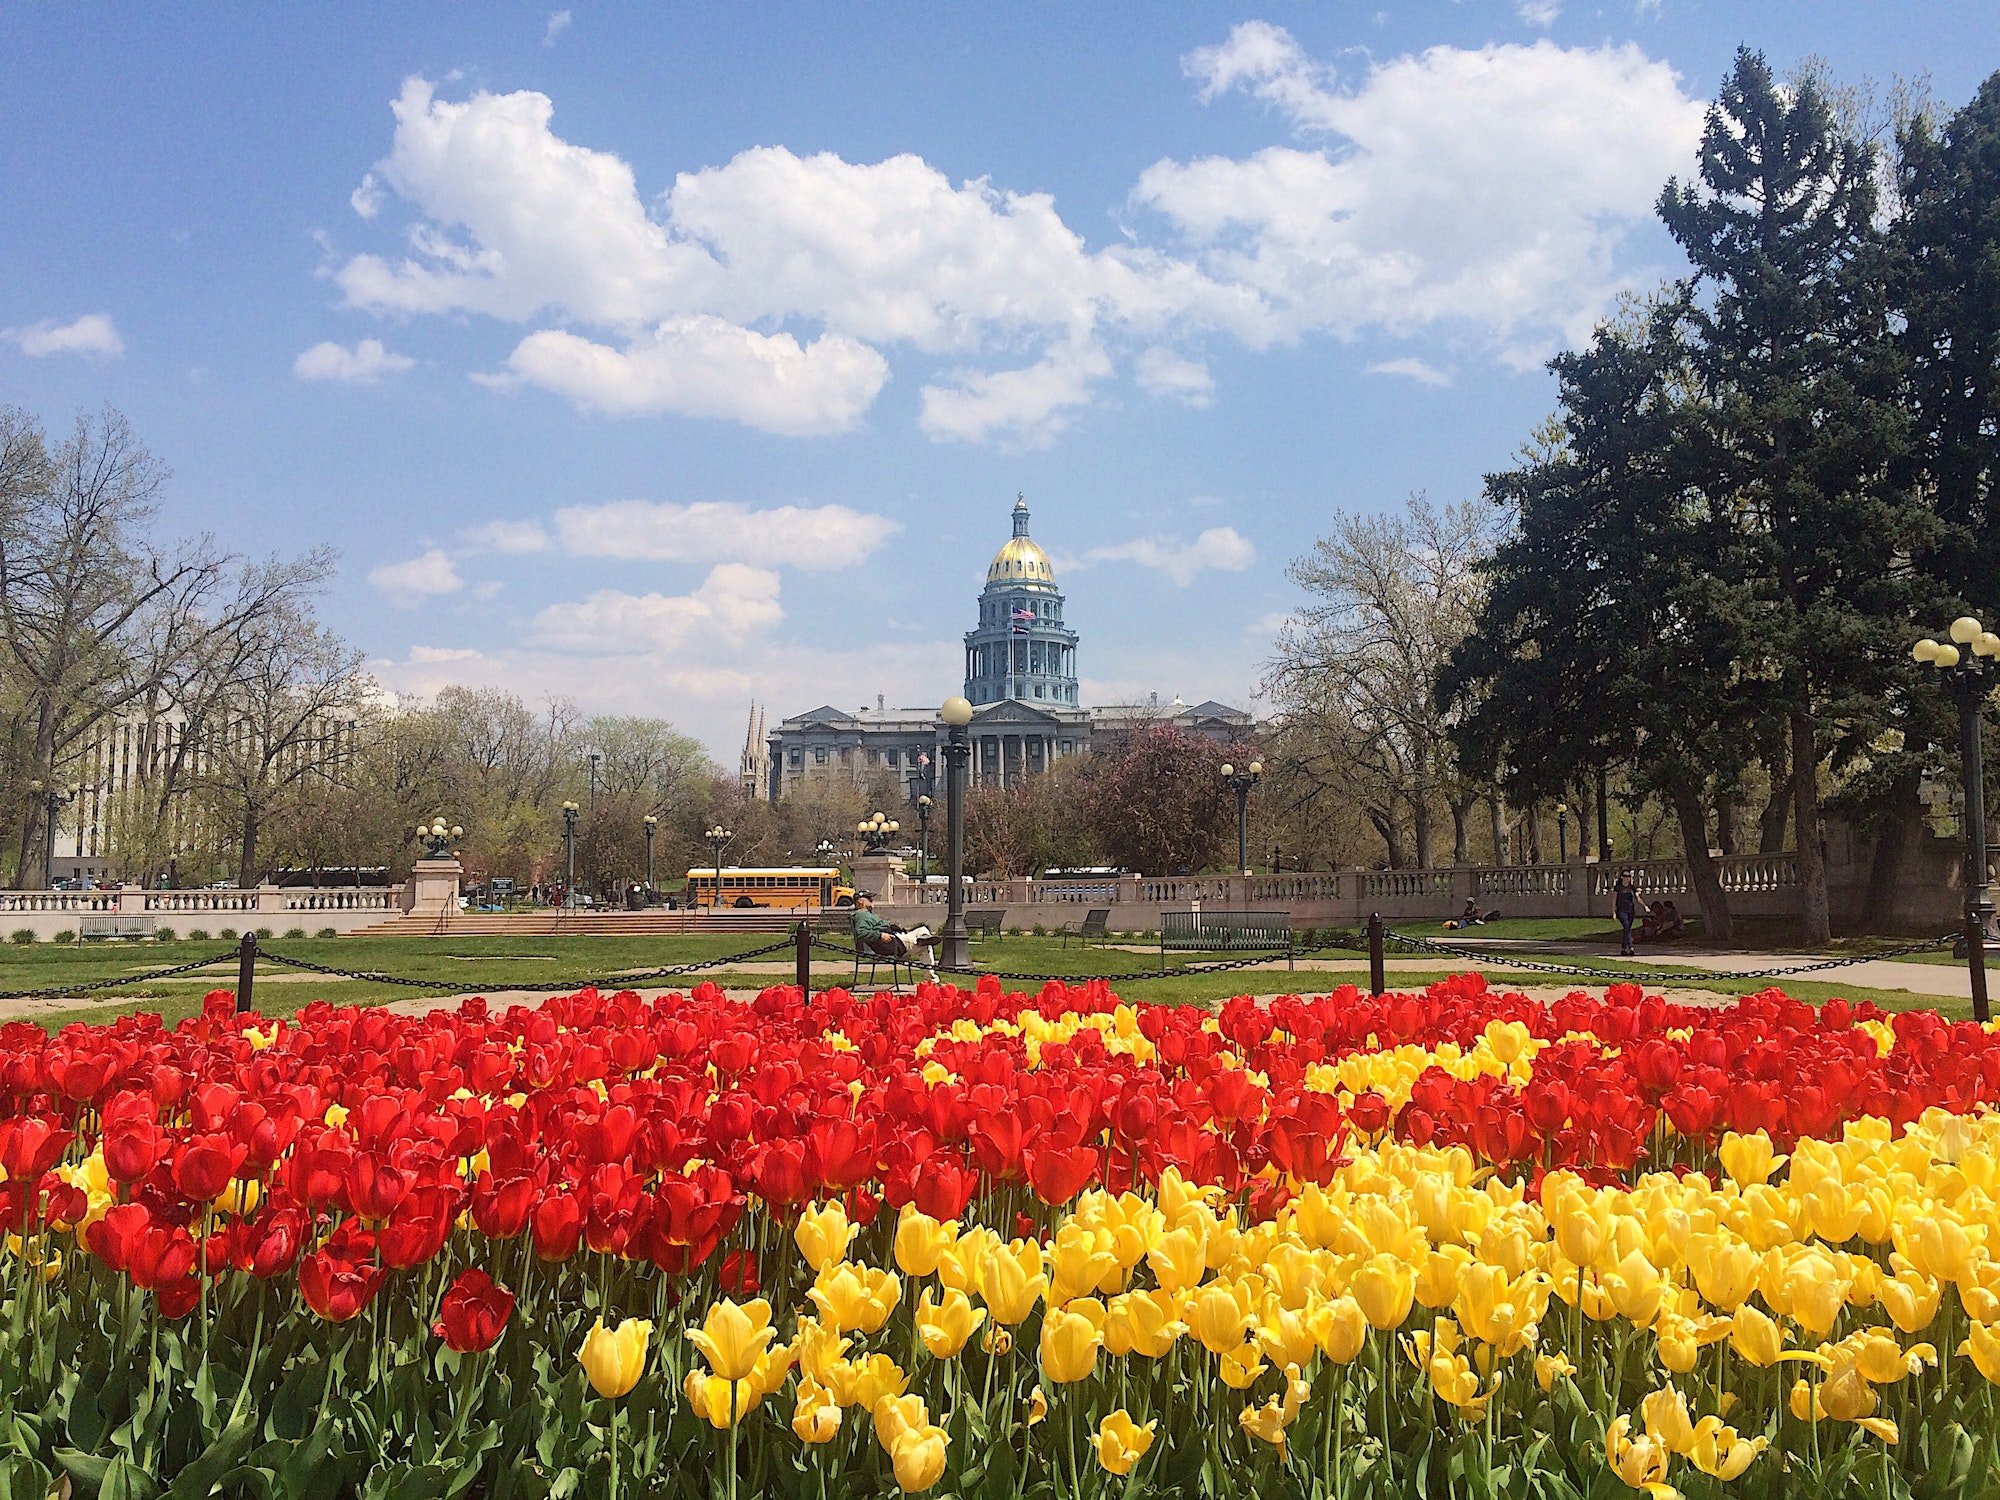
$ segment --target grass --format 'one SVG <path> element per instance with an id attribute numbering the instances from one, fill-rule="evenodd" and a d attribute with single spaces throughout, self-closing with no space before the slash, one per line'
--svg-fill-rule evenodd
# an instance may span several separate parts
<path id="1" fill-rule="evenodd" d="M 574 981 L 740 953 L 776 940 L 752 934 L 613 937 L 301 939 L 272 941 L 274 951 L 316 963 L 427 981 L 421 988 L 331 977 L 258 984 L 255 1005 L 265 1015 L 286 1016 L 312 1000 L 369 1005 L 420 997 L 524 990 L 550 994 Z M 983 969 L 1069 976 L 1109 975 L 1126 998 L 1162 1003 L 1213 1003 L 1241 993 L 1325 993 L 1344 984 L 1367 985 L 1368 973 L 1361 955 L 1338 951 L 1309 960 L 1296 969 L 1202 972 L 1120 980 L 1162 967 L 1157 945 L 1065 947 L 1055 938 L 999 936 L 972 944 L 973 964 Z M 141 972 L 212 956 L 218 961 L 208 971 L 107 991 L 104 998 L 31 1018 L 50 1029 L 136 1011 L 156 1011 L 169 1023 L 195 1013 L 207 991 L 235 988 L 236 960 L 228 944 L 179 942 L 0 947 L 0 991 L 54 987 Z M 1887 1009 L 1935 1008 L 1948 1015 L 1969 1014 L 1965 999 L 1846 985 L 1836 979 L 1787 981 L 1772 980 L 1800 999 L 1873 1000 Z M 1602 929 L 1588 918 L 1491 924 L 1478 934 L 1550 942 L 1595 940 Z M 1564 976 L 1508 969 L 1508 958 L 1563 960 L 1578 955 L 1527 950 L 1491 954 L 1477 963 L 1497 980 L 1525 986 L 1569 983 Z M 708 978 L 729 989 L 754 989 L 783 981 L 788 972 L 746 970 L 726 965 L 678 980 L 688 988 Z M 1396 988 L 1418 988 L 1470 966 L 1439 957 L 1435 966 L 1392 965 L 1388 980 Z M 1671 948 L 1633 962 L 1589 954 L 1589 967 L 1634 974 L 1673 964 Z M 1704 978 L 1675 982 L 1674 988 L 1734 997 L 1767 982 Z M 827 986 L 848 982 L 852 962 L 821 952 L 813 960 L 814 983 Z M 1195 965 L 1228 955 L 1175 954 L 1174 966 Z M 264 960 L 257 967 L 258 980 L 292 972 Z M 790 952 L 780 950 L 764 963 L 786 963 Z M 1606 980 L 1578 978 L 1576 984 L 1595 988 Z M 1033 983 L 1009 981 L 1010 988 L 1034 989 Z"/>

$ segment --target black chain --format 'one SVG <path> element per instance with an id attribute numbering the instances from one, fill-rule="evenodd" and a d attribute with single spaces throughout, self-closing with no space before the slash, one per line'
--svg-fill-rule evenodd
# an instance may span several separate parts
<path id="1" fill-rule="evenodd" d="M 31 999 L 62 999 L 85 993 L 147 983 L 209 967 L 236 957 L 237 950 L 231 948 L 215 956 L 194 960 L 184 964 L 136 975 L 42 987 L 35 989 L 0 992 L 0 1001 Z"/>
<path id="2" fill-rule="evenodd" d="M 561 981 L 535 980 L 531 987 L 552 993 L 609 988 L 629 989 L 654 980 L 723 967 L 733 963 L 764 957 L 793 947 L 794 940 L 790 935 L 766 947 L 719 957 L 621 975 Z M 442 980 L 394 976 L 372 971 L 352 971 L 285 956 L 259 948 L 259 956 L 281 966 L 357 981 L 425 989 L 440 993 L 457 993 L 449 989 L 441 989 Z"/>
<path id="3" fill-rule="evenodd" d="M 1276 949 L 1255 953 L 1240 959 L 1101 974 L 1045 973 L 978 968 L 970 965 L 956 966 L 939 963 L 927 966 L 918 964 L 912 966 L 934 968 L 937 972 L 978 976 L 983 975 L 1022 982 L 1043 983 L 1054 981 L 1068 982 L 1149 980 L 1193 974 L 1217 973 L 1252 968 L 1288 955 L 1286 950 Z M 854 958 L 853 949 L 813 935 L 812 946 L 843 959 Z M 1290 956 L 1297 957 L 1348 944 L 1330 943 L 1316 947 L 1290 950 Z"/>
<path id="4" fill-rule="evenodd" d="M 1560 974 L 1566 976 L 1649 982 L 1728 981 L 1783 977 L 1831 970 L 1943 947 L 1958 939 L 1956 933 L 1906 944 L 1869 954 L 1850 956 L 1806 964 L 1739 971 L 1701 970 L 1615 970 L 1591 966 L 1551 964 L 1513 958 L 1489 948 L 1477 949 L 1453 945 L 1385 929 L 1383 939 L 1413 950 L 1436 953 L 1461 960 L 1482 961 L 1494 967 Z"/>

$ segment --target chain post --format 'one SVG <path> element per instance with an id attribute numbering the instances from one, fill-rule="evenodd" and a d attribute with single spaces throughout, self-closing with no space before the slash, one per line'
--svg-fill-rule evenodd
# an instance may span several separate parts
<path id="1" fill-rule="evenodd" d="M 253 1001 L 254 970 L 257 953 L 257 938 L 254 930 L 244 931 L 239 946 L 239 967 L 235 1009 L 238 1014 L 251 1012 Z"/>
<path id="2" fill-rule="evenodd" d="M 797 925 L 794 936 L 795 950 L 795 982 L 802 992 L 803 997 L 809 999 L 811 995 L 811 936 L 810 923 L 802 919 Z"/>
<path id="3" fill-rule="evenodd" d="M 1384 922 L 1379 912 L 1371 912 L 1367 926 L 1367 934 L 1370 974 L 1371 994 L 1379 996 L 1386 991 L 1385 957 L 1384 952 Z"/>

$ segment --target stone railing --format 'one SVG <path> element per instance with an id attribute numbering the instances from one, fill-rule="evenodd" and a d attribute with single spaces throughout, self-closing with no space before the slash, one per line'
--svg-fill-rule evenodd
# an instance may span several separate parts
<path id="1" fill-rule="evenodd" d="M 1116 877 L 1100 879 L 1034 880 L 1029 882 L 1029 900 L 1034 903 L 1059 903 L 1110 906 L 1122 899 L 1123 883 Z"/>
<path id="2" fill-rule="evenodd" d="M 1364 900 L 1422 899 L 1436 897 L 1450 897 L 1453 889 L 1453 871 L 1446 869 L 1427 870 L 1405 869 L 1364 872 L 1361 877 L 1359 893 Z"/>
<path id="3" fill-rule="evenodd" d="M 1254 902 L 1338 901 L 1345 898 L 1347 886 L 1342 872 L 1304 873 L 1249 877 L 1246 883 L 1249 901 Z"/>
<path id="4" fill-rule="evenodd" d="M 1790 851 L 1771 854 L 1744 854 L 1714 857 L 1721 888 L 1730 893 L 1768 893 L 1794 890 L 1799 884 L 1796 853 Z M 1692 890 L 1692 880 L 1687 860 L 1677 859 L 1596 864 L 1590 867 L 1591 893 L 1596 896 L 1608 896 L 1620 871 L 1631 871 L 1642 895 L 1680 895 Z"/>
<path id="5" fill-rule="evenodd" d="M 59 913 L 80 914 L 114 912 L 119 911 L 119 893 L 115 891 L 0 891 L 0 913 Z"/>
<path id="6" fill-rule="evenodd" d="M 1483 903 L 1487 898 L 1510 898 L 1556 896 L 1567 896 L 1571 888 L 1571 868 L 1566 866 L 1536 865 L 1517 866 L 1469 867 L 1471 893 Z"/>
<path id="7" fill-rule="evenodd" d="M 92 915 L 151 917 L 159 928 L 184 931 L 191 927 L 272 928 L 295 927 L 315 929 L 330 927 L 343 932 L 371 925 L 402 909 L 404 889 L 401 885 L 357 887 L 278 887 L 147 890 L 135 886 L 85 891 L 0 891 L 0 922 L 13 915 L 25 918 L 21 925 L 43 939 L 63 930 L 78 930 L 81 917 Z"/>
<path id="8" fill-rule="evenodd" d="M 255 912 L 261 909 L 258 889 L 225 888 L 218 889 L 147 891 L 140 893 L 140 909 L 147 913 L 228 913 Z"/>

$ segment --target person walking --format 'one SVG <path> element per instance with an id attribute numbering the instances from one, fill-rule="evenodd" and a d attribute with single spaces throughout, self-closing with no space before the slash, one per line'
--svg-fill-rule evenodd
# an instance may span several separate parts
<path id="1" fill-rule="evenodd" d="M 1636 882 L 1630 870 L 1621 870 L 1613 887 L 1614 914 L 1621 928 L 1621 956 L 1634 956 L 1636 951 L 1634 946 L 1633 927 L 1638 915 L 1639 898 Z"/>

